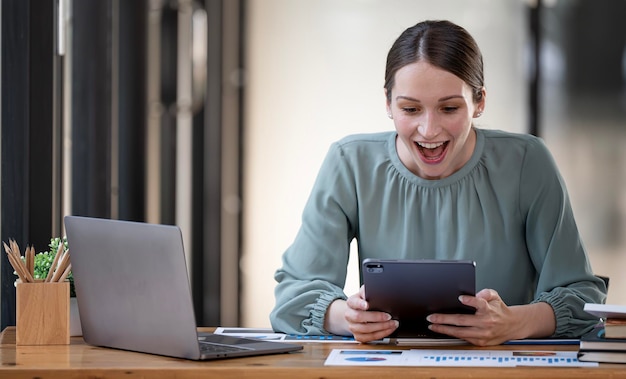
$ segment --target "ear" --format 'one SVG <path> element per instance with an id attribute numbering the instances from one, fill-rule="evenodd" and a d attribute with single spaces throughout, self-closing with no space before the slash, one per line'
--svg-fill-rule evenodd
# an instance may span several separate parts
<path id="1" fill-rule="evenodd" d="M 473 117 L 478 117 L 484 113 L 486 102 L 486 95 L 487 95 L 485 86 L 481 88 L 482 98 L 480 102 L 476 103 L 475 111 Z"/>

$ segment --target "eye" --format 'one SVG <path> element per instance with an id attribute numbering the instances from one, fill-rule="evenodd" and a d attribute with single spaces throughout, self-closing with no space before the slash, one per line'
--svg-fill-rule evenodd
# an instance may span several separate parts
<path id="1" fill-rule="evenodd" d="M 458 107 L 454 106 L 445 106 L 447 107 L 443 107 L 442 109 L 444 113 L 453 113 L 457 111 L 458 109 Z"/>
<path id="2" fill-rule="evenodd" d="M 403 107 L 402 110 L 403 112 L 408 113 L 414 113 L 418 111 L 419 110 L 415 107 Z"/>

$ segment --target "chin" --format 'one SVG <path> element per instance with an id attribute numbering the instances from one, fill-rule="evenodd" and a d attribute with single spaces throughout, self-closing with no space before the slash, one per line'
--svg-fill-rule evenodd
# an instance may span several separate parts
<path id="1" fill-rule="evenodd" d="M 446 170 L 434 170 L 433 167 L 420 167 L 420 171 L 418 175 L 419 176 L 425 179 L 430 180 L 437 180 L 442 179 L 450 175 L 446 173 Z"/>

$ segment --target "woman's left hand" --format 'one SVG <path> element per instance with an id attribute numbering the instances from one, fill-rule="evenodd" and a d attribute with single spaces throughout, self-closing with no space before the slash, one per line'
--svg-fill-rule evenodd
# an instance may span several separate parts
<path id="1" fill-rule="evenodd" d="M 537 303 L 511 307 L 507 306 L 496 291 L 492 289 L 483 289 L 474 296 L 464 295 L 459 297 L 461 303 L 476 309 L 475 314 L 431 314 L 426 319 L 433 324 L 428 327 L 433 331 L 465 340 L 475 345 L 480 346 L 498 345 L 509 340 L 533 337 L 537 338 L 546 337 L 552 334 L 556 326 L 553 309 L 546 303 Z"/>

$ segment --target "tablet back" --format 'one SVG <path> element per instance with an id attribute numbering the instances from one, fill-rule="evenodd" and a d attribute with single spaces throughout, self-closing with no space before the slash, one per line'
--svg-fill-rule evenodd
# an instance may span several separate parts
<path id="1" fill-rule="evenodd" d="M 461 294 L 475 295 L 475 262 L 471 261 L 429 260 L 382 260 L 366 259 L 363 263 L 362 271 L 366 297 L 371 310 L 380 310 L 391 314 L 393 318 L 400 321 L 400 326 L 392 336 L 397 338 L 408 337 L 448 338 L 448 337 L 431 331 L 427 328 L 428 324 L 425 318 L 432 313 L 458 313 L 469 314 L 474 313 L 475 309 L 461 304 L 458 298 Z"/>

